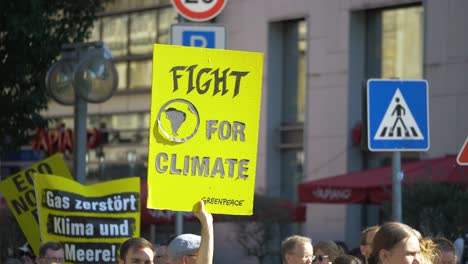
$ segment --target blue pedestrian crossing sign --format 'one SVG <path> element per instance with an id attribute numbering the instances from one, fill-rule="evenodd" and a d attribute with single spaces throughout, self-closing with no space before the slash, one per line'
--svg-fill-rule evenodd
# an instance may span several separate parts
<path id="1" fill-rule="evenodd" d="M 367 83 L 367 91 L 368 145 L 370 151 L 427 151 L 429 148 L 429 126 L 428 85 L 426 80 L 373 79 L 369 79 Z"/>

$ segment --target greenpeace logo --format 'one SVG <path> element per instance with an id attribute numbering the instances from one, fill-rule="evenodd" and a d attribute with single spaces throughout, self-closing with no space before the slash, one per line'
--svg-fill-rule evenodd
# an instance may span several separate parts
<path id="1" fill-rule="evenodd" d="M 346 199 L 350 198 L 351 194 L 351 189 L 343 189 L 323 188 L 319 188 L 313 191 L 313 196 L 317 198 L 319 198 L 323 200 L 335 200 Z"/>
<path id="2" fill-rule="evenodd" d="M 213 204 L 229 206 L 243 206 L 243 204 L 244 200 L 240 200 L 223 198 L 204 197 L 201 199 L 203 200 L 205 204 Z"/>

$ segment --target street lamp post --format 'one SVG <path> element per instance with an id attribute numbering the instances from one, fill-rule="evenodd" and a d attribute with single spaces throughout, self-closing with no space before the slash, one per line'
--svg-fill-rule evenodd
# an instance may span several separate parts
<path id="1" fill-rule="evenodd" d="M 82 43 L 66 44 L 62 45 L 61 58 L 49 70 L 46 77 L 46 85 L 52 97 L 59 103 L 65 105 L 74 105 L 74 164 L 73 169 L 76 180 L 84 185 L 86 176 L 86 126 L 87 102 L 100 103 L 109 99 L 114 93 L 117 87 L 118 81 L 118 75 L 115 66 L 111 61 L 112 57 L 111 53 L 107 46 L 101 42 L 92 42 L 88 43 Z"/>

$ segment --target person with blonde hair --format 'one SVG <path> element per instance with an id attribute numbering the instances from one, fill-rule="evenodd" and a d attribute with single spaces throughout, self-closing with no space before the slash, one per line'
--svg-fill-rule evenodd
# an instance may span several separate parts
<path id="1" fill-rule="evenodd" d="M 315 256 L 314 263 L 326 264 L 331 263 L 339 256 L 344 254 L 344 253 L 343 249 L 334 242 L 332 241 L 320 241 L 316 244 L 315 249 Z"/>
<path id="2" fill-rule="evenodd" d="M 375 235 L 372 244 L 372 251 L 368 261 L 369 264 L 420 264 L 421 250 L 419 240 L 416 234 L 412 228 L 404 224 L 396 222 L 388 222 L 381 226 Z"/>
<path id="3" fill-rule="evenodd" d="M 311 239 L 307 237 L 296 235 L 294 235 L 289 237 L 282 241 L 281 248 L 281 253 L 283 260 L 285 264 L 308 264 L 312 263 L 313 259 L 313 248 Z"/>
<path id="4" fill-rule="evenodd" d="M 371 251 L 372 241 L 376 233 L 380 227 L 381 226 L 376 225 L 365 228 L 361 233 L 360 243 L 360 247 L 359 247 L 361 252 L 364 257 L 365 261 L 366 264 L 368 263 L 367 259 L 368 259 L 371 253 Z"/>
<path id="5" fill-rule="evenodd" d="M 433 264 L 437 255 L 437 250 L 436 245 L 432 239 L 427 237 L 423 237 L 419 239 L 421 254 L 420 264 Z"/>

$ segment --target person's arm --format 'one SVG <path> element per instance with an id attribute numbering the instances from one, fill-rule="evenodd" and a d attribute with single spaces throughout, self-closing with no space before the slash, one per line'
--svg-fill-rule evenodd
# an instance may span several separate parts
<path id="1" fill-rule="evenodd" d="M 205 210 L 204 203 L 203 201 L 200 201 L 198 210 L 195 213 L 201 224 L 202 229 L 201 232 L 201 240 L 197 258 L 196 263 L 199 264 L 212 264 L 213 260 L 214 237 L 213 232 L 213 219 L 212 215 Z"/>

